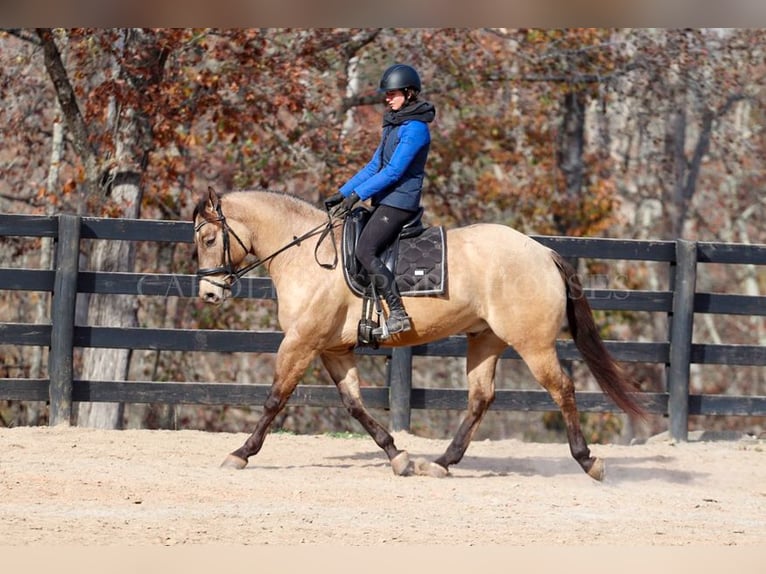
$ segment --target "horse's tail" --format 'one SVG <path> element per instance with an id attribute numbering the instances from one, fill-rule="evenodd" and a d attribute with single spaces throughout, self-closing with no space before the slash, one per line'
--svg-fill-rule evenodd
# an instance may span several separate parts
<path id="1" fill-rule="evenodd" d="M 567 298 L 566 309 L 570 332 L 578 349 L 602 390 L 626 413 L 641 417 L 645 416 L 646 412 L 635 396 L 638 387 L 613 359 L 607 350 L 596 326 L 591 308 L 581 283 L 573 266 L 557 253 L 552 251 L 554 260 L 565 283 Z"/>

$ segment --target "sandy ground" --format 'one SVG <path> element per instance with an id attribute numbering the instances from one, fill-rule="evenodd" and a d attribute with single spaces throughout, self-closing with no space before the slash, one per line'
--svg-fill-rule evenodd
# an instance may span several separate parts
<path id="1" fill-rule="evenodd" d="M 661 440 L 634 446 L 592 445 L 593 453 L 607 460 L 607 479 L 597 484 L 579 469 L 564 444 L 528 444 L 516 440 L 476 441 L 447 478 L 395 477 L 384 455 L 368 437 L 301 436 L 273 433 L 245 471 L 219 469 L 225 455 L 242 444 L 246 434 L 138 430 L 112 431 L 72 428 L 24 427 L 0 430 L 0 545 L 191 545 L 198 544 L 375 546 L 384 544 L 471 545 L 638 545 L 663 546 L 707 544 L 749 546 L 766 545 L 766 440 L 673 443 Z M 397 433 L 397 447 L 407 449 L 413 458 L 441 455 L 448 442 Z"/>

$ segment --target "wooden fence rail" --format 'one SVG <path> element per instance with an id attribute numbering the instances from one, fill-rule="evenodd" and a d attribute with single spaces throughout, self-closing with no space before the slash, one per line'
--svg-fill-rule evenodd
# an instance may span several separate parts
<path id="1" fill-rule="evenodd" d="M 56 245 L 55 269 L 0 268 L 0 291 L 35 291 L 53 293 L 50 324 L 0 323 L 0 344 L 49 347 L 49 379 L 0 378 L 0 399 L 50 402 L 50 424 L 69 424 L 74 401 L 147 403 L 252 405 L 263 403 L 269 390 L 268 384 L 76 380 L 73 374 L 73 349 L 86 347 L 192 351 L 275 353 L 282 339 L 282 332 L 141 328 L 132 329 L 74 324 L 77 293 L 117 294 L 168 297 L 196 297 L 198 279 L 195 275 L 91 272 L 77 269 L 81 242 L 92 239 L 161 242 L 192 242 L 192 223 L 185 222 L 93 218 L 64 215 L 50 217 L 0 214 L 0 237 L 53 237 Z M 567 257 L 661 262 L 669 266 L 669 285 L 666 291 L 652 291 L 592 288 L 585 291 L 594 309 L 662 313 L 669 317 L 667 340 L 654 342 L 606 341 L 606 346 L 619 361 L 665 364 L 666 392 L 646 393 L 649 412 L 668 415 L 670 435 L 679 441 L 687 438 L 689 415 L 766 416 L 766 396 L 690 394 L 690 364 L 720 364 L 744 366 L 766 366 L 766 346 L 696 343 L 691 340 L 695 313 L 766 316 L 766 296 L 696 292 L 697 268 L 705 263 L 766 265 L 766 246 L 686 241 L 647 241 L 543 236 L 535 238 Z M 433 343 L 394 350 L 360 349 L 358 353 L 388 357 L 388 386 L 362 388 L 363 397 L 369 407 L 389 409 L 392 430 L 409 429 L 411 409 L 464 409 L 468 400 L 464 389 L 412 388 L 412 356 L 465 356 L 465 337 L 456 335 Z M 544 390 L 500 390 L 491 408 L 502 410 L 553 410 L 557 408 Z M 300 385 L 290 400 L 291 405 L 338 406 L 342 405 L 333 386 Z M 235 298 L 275 299 L 271 279 L 254 277 L 241 280 L 232 291 Z M 618 412 L 615 406 L 599 392 L 578 392 L 578 404 L 584 412 Z M 581 357 L 571 340 L 559 340 L 557 349 L 562 360 L 578 361 Z M 502 358 L 519 359 L 518 355 L 510 348 Z"/>

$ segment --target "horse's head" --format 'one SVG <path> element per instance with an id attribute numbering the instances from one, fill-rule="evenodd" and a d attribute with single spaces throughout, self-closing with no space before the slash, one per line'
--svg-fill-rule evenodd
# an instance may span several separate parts
<path id="1" fill-rule="evenodd" d="M 194 210 L 193 220 L 194 224 L 194 239 L 198 259 L 199 295 L 206 303 L 219 304 L 225 297 L 225 293 L 239 277 L 238 267 L 250 250 L 242 239 L 247 237 L 246 228 L 232 217 L 228 221 L 224 214 L 219 195 L 210 187 Z"/>

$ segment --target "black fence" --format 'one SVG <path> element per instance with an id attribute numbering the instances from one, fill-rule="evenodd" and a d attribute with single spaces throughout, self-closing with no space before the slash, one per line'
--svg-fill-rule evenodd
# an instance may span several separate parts
<path id="1" fill-rule="evenodd" d="M 53 237 L 56 245 L 55 269 L 0 268 L 0 291 L 21 290 L 53 293 L 50 324 L 0 323 L 0 344 L 49 347 L 49 379 L 0 378 L 0 400 L 49 401 L 50 424 L 70 423 L 73 402 L 106 402 L 235 405 L 262 404 L 271 384 L 74 380 L 73 375 L 73 349 L 91 347 L 213 352 L 241 352 L 276 353 L 283 336 L 281 332 L 131 328 L 75 325 L 76 294 L 81 293 L 197 297 L 196 275 L 88 272 L 77 269 L 81 240 L 88 239 L 163 242 L 192 242 L 192 225 L 188 222 L 91 218 L 66 215 L 48 217 L 0 214 L 0 237 Z M 594 310 L 642 311 L 669 316 L 667 340 L 658 342 L 606 341 L 606 346 L 618 361 L 663 364 L 666 371 L 666 392 L 646 393 L 649 412 L 669 416 L 671 437 L 686 441 L 689 415 L 766 416 L 766 396 L 689 394 L 690 365 L 694 363 L 757 366 L 766 366 L 766 347 L 755 345 L 701 344 L 691 342 L 694 313 L 766 316 L 766 296 L 696 292 L 698 265 L 709 263 L 766 265 L 766 245 L 754 245 L 679 241 L 645 241 L 544 236 L 534 238 L 569 258 L 607 259 L 661 262 L 669 266 L 669 288 L 664 291 L 649 291 L 593 288 L 586 291 Z M 412 388 L 412 356 L 465 356 L 465 337 L 454 336 L 429 344 L 391 350 L 360 349 L 360 354 L 385 356 L 388 361 L 388 379 L 386 387 L 364 387 L 361 394 L 369 407 L 389 409 L 392 430 L 409 430 L 411 409 L 465 409 L 468 395 L 464 389 Z M 558 409 L 544 390 L 499 390 L 491 409 L 537 411 Z M 290 400 L 290 405 L 341 406 L 336 389 L 329 385 L 299 385 Z M 275 298 L 270 278 L 244 278 L 234 291 L 234 297 Z M 600 392 L 578 391 L 578 407 L 585 412 L 617 412 L 617 408 Z M 559 340 L 558 349 L 561 360 L 579 361 L 581 356 L 571 340 Z M 502 357 L 519 359 L 511 348 Z"/>

